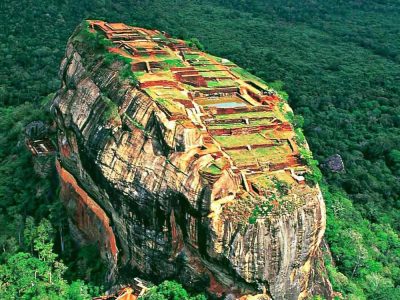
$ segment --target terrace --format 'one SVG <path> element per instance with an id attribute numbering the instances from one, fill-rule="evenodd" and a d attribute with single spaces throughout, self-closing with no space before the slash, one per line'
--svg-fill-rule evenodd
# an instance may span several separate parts
<path id="1" fill-rule="evenodd" d="M 254 148 L 255 145 L 275 145 L 280 144 L 275 141 L 268 139 L 260 133 L 254 133 L 250 134 L 241 134 L 239 140 L 237 135 L 232 135 L 212 136 L 216 141 L 221 144 L 223 148 L 227 149 L 238 148 L 249 149 Z"/>
<path id="2" fill-rule="evenodd" d="M 246 118 L 240 117 L 242 118 L 220 119 L 222 120 L 212 119 L 205 119 L 204 121 L 208 126 L 208 128 L 213 129 L 233 129 L 231 130 L 242 128 L 251 128 L 261 126 L 271 126 L 271 128 L 280 123 L 280 121 L 273 117 L 255 118 Z"/>
<path id="3" fill-rule="evenodd" d="M 255 119 L 270 118 L 275 116 L 274 112 L 270 110 L 264 109 L 260 110 L 252 110 L 254 111 L 249 110 L 241 112 L 237 112 L 237 113 L 216 115 L 213 117 L 217 120 L 236 119 Z"/>
<path id="4" fill-rule="evenodd" d="M 208 70 L 204 71 L 199 71 L 200 75 L 207 79 L 219 79 L 221 80 L 226 79 L 230 79 L 234 80 L 234 76 L 233 78 L 230 73 L 226 70 L 219 70 L 217 71 Z"/>
<path id="5" fill-rule="evenodd" d="M 134 56 L 139 57 L 157 55 L 168 55 L 168 51 L 167 51 L 161 47 L 156 42 L 150 41 L 144 39 L 144 40 L 137 41 L 139 40 L 131 41 L 125 41 L 121 42 L 122 47 L 130 54 Z"/>
<path id="6" fill-rule="evenodd" d="M 204 107 L 226 108 L 245 107 L 249 106 L 249 104 L 245 100 L 240 97 L 236 95 L 227 95 L 229 96 L 213 97 L 201 97 L 195 98 L 195 102 L 200 105 Z"/>
<path id="7" fill-rule="evenodd" d="M 288 161 L 287 154 L 291 152 L 290 147 L 286 144 L 282 144 L 280 145 L 272 146 L 268 147 L 256 148 L 234 150 L 225 150 L 227 154 L 231 157 L 236 165 L 241 169 L 245 168 L 249 164 L 256 164 L 260 166 L 266 166 L 269 164 L 282 164 L 286 163 Z M 284 166 L 282 165 L 282 170 Z M 280 169 L 280 167 L 278 168 L 275 169 Z"/>
<path id="8" fill-rule="evenodd" d="M 26 145 L 33 155 L 37 156 L 41 156 L 51 154 L 55 152 L 56 150 L 54 146 L 50 140 L 46 138 L 45 139 L 35 140 L 28 140 L 26 141 Z"/>
<path id="9" fill-rule="evenodd" d="M 231 87 L 235 87 L 239 85 L 233 80 L 229 78 L 225 79 L 215 78 L 207 78 L 206 83 L 207 81 L 207 87 L 214 88 L 220 88 Z"/>
<path id="10" fill-rule="evenodd" d="M 142 34 L 134 28 L 122 23 L 108 23 L 101 21 L 89 21 L 90 25 L 93 30 L 99 30 L 103 32 L 107 37 L 108 38 L 112 40 L 125 40 L 129 39 L 131 40 L 136 39 L 139 37 L 143 37 L 143 34 Z"/>
<path id="11" fill-rule="evenodd" d="M 105 26 L 109 28 L 111 30 L 117 32 L 130 32 L 132 30 L 131 27 L 130 27 L 123 23 L 105 23 Z"/>
<path id="12" fill-rule="evenodd" d="M 198 128 L 201 132 L 203 146 L 197 150 L 196 158 L 211 152 L 214 160 L 201 170 L 201 174 L 212 186 L 227 168 L 236 174 L 240 172 L 247 178 L 243 181 L 244 187 L 248 192 L 257 194 L 269 189 L 271 184 L 269 176 L 279 174 L 285 182 L 300 183 L 303 177 L 299 167 L 304 169 L 298 157 L 298 147 L 293 139 L 294 135 L 293 128 L 277 105 L 282 99 L 263 81 L 228 60 L 210 55 L 189 47 L 185 41 L 171 38 L 166 34 L 157 31 L 132 27 L 118 23 L 107 23 L 100 21 L 91 21 L 91 27 L 103 31 L 116 46 L 108 50 L 132 59 L 131 69 L 138 80 L 140 89 L 153 99 L 156 104 L 169 120 L 177 122 L 187 128 Z"/>

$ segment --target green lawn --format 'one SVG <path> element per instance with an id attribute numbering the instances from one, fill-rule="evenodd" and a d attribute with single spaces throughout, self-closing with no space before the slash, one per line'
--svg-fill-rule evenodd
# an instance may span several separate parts
<path id="1" fill-rule="evenodd" d="M 206 78 L 209 77 L 220 77 L 229 76 L 228 72 L 224 71 L 209 71 L 207 72 L 201 72 L 201 75 Z"/>
<path id="2" fill-rule="evenodd" d="M 207 81 L 207 86 L 210 87 L 225 87 L 236 86 L 237 84 L 236 82 L 230 79 L 226 79 L 222 80 L 211 80 Z"/>
<path id="3" fill-rule="evenodd" d="M 220 69 L 216 66 L 211 64 L 207 65 L 196 65 L 194 66 L 196 70 L 203 71 L 210 70 L 214 71 L 218 71 Z"/>
<path id="4" fill-rule="evenodd" d="M 218 175 L 222 173 L 220 168 L 219 168 L 214 164 L 212 164 L 210 165 L 204 169 L 203 170 L 204 172 L 209 173 L 214 175 Z"/>
<path id="5" fill-rule="evenodd" d="M 291 154 L 290 148 L 283 146 L 275 146 L 271 147 L 261 148 L 249 150 L 226 150 L 226 153 L 231 156 L 233 160 L 237 163 L 248 163 L 257 161 L 262 162 L 266 162 L 279 163 L 285 161 L 285 156 Z"/>
<path id="6" fill-rule="evenodd" d="M 145 74 L 147 73 L 143 71 L 136 71 L 138 72 L 133 72 L 134 76 L 137 78 L 138 78 L 144 75 Z"/>
<path id="7" fill-rule="evenodd" d="M 200 55 L 196 53 L 189 53 L 191 54 L 185 53 L 184 56 L 185 59 L 188 60 L 195 60 L 201 57 L 200 56 Z"/>
<path id="8" fill-rule="evenodd" d="M 268 142 L 261 134 L 257 133 L 253 134 L 242 135 L 222 136 L 213 136 L 213 138 L 217 141 L 224 147 L 232 147 L 249 145 L 256 144 L 263 144 Z"/>
<path id="9" fill-rule="evenodd" d="M 186 67 L 180 59 L 167 59 L 160 62 L 160 63 L 168 68 L 168 69 L 174 67 Z"/>
<path id="10" fill-rule="evenodd" d="M 276 146 L 263 148 L 252 149 L 251 151 L 254 155 L 255 157 L 259 158 L 263 158 L 272 160 L 276 160 L 280 161 L 284 160 L 285 156 L 291 154 L 291 150 L 288 146 L 282 145 L 278 145 L 280 146 Z"/>

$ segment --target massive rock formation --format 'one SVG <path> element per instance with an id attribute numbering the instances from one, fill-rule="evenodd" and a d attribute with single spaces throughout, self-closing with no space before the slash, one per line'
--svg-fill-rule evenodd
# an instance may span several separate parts
<path id="1" fill-rule="evenodd" d="M 207 287 L 211 293 L 240 295 L 265 293 L 276 299 L 305 299 L 313 289 L 329 297 L 329 284 L 324 279 L 317 289 L 315 263 L 320 259 L 319 247 L 325 230 L 325 207 L 318 185 L 306 184 L 299 170 L 309 171 L 300 159 L 292 128 L 285 118 L 285 112 L 291 110 L 276 93 L 266 89 L 255 79 L 245 80 L 229 69 L 238 67 L 232 63 L 204 54 L 158 32 L 101 22 L 90 22 L 80 26 L 69 41 L 60 71 L 62 85 L 54 99 L 52 109 L 58 128 L 59 157 L 57 167 L 61 182 L 61 197 L 69 212 L 71 229 L 78 242 L 97 242 L 102 255 L 110 266 L 109 281 L 127 282 L 138 274 L 159 280 L 174 277 L 189 287 L 202 289 Z M 223 97 L 239 97 L 248 108 L 239 110 L 231 106 L 207 106 L 209 101 L 222 96 L 205 92 L 197 99 L 199 91 L 189 87 L 204 85 L 205 72 L 195 80 L 176 72 L 194 71 L 187 66 L 196 64 L 185 57 L 186 53 L 199 55 L 213 62 L 217 71 L 226 72 L 236 84 L 234 90 L 224 87 Z M 124 41 L 136 42 L 141 38 L 150 43 L 158 43 L 157 51 L 170 51 L 175 60 L 181 56 L 182 65 L 156 70 L 159 54 L 129 52 Z M 162 101 L 153 95 L 157 86 L 170 89 L 176 88 L 188 98 L 169 101 L 164 94 Z M 255 156 L 253 161 L 239 161 L 256 149 L 277 149 L 278 154 L 264 161 Z M 240 142 L 262 130 L 265 143 Z M 177 86 L 169 86 L 173 80 L 155 79 L 150 76 L 169 76 L 173 73 Z M 145 62 L 145 68 L 128 76 L 120 75 L 141 66 L 133 65 Z M 276 118 L 250 117 L 268 110 Z M 236 138 L 234 146 L 225 145 L 224 137 Z M 118 59 L 118 55 L 130 59 L 132 67 L 127 69 L 123 59 Z M 217 121 L 217 114 L 231 114 L 226 121 Z M 115 44 L 110 46 L 101 35 L 101 31 Z M 294 153 L 280 153 L 279 148 L 286 147 Z M 261 90 L 260 95 L 251 92 L 255 88 Z M 241 113 L 240 122 L 233 117 Z M 216 83 L 224 82 L 217 78 Z"/>

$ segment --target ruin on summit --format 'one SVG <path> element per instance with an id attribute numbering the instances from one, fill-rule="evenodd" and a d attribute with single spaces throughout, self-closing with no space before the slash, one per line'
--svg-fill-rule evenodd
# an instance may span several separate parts
<path id="1" fill-rule="evenodd" d="M 230 61 L 202 52 L 189 42 L 172 38 L 168 34 L 158 31 L 129 26 L 124 24 L 90 20 L 89 27 L 92 32 L 103 33 L 113 44 L 107 50 L 130 60 L 131 70 L 137 81 L 138 88 L 152 98 L 171 122 L 178 122 L 186 128 L 197 128 L 202 140 L 202 147 L 197 149 L 197 157 L 208 154 L 212 155 L 215 161 L 201 170 L 201 175 L 213 185 L 224 171 L 240 175 L 244 192 L 265 197 L 276 180 L 301 190 L 306 190 L 304 174 L 308 168 L 301 162 L 298 144 L 295 140 L 295 132 L 293 126 L 286 117 L 286 113 L 291 111 L 285 101 L 263 81 L 247 72 Z"/>

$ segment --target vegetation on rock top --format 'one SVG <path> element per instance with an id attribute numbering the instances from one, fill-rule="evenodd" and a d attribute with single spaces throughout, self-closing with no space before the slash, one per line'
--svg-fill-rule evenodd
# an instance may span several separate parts
<path id="1" fill-rule="evenodd" d="M 332 173 L 324 168 L 323 191 L 327 206 L 328 220 L 326 239 L 330 245 L 335 264 L 328 267 L 334 288 L 350 299 L 399 299 L 399 248 L 399 202 L 400 188 L 398 181 L 400 167 L 399 100 L 400 91 L 398 83 L 400 43 L 398 37 L 400 7 L 398 1 L 351 1 L 334 3 L 327 1 L 302 2 L 289 0 L 284 3 L 273 1 L 199 1 L 185 0 L 183 4 L 164 0 L 150 1 L 43 1 L 39 2 L 8 1 L 3 3 L 0 13 L 3 30 L 0 34 L 0 116 L 0 161 L 0 201 L 2 229 L 0 238 L 1 246 L 8 254 L 27 249 L 19 240 L 23 222 L 18 220 L 32 216 L 38 221 L 49 216 L 56 204 L 51 178 L 41 179 L 34 175 L 31 157 L 23 145 L 22 129 L 30 121 L 43 118 L 42 108 L 37 105 L 41 99 L 59 87 L 57 76 L 59 62 L 64 54 L 65 44 L 73 29 L 82 19 L 92 16 L 103 16 L 110 20 L 133 21 L 140 26 L 159 28 L 186 39 L 192 36 L 198 37 L 209 51 L 234 61 L 268 82 L 280 80 L 290 97 L 290 103 L 296 113 L 304 115 L 304 131 L 316 158 L 322 162 L 332 154 L 340 153 L 347 169 L 345 173 Z M 61 256 L 74 272 L 66 277 L 90 280 L 94 274 L 79 274 L 88 260 L 72 261 L 76 258 L 64 252 Z M 65 218 L 49 218 L 59 237 L 61 227 L 67 233 Z M 9 264 L 3 256 L 2 261 L 4 268 Z M 55 250 L 60 252 L 57 240 Z"/>

